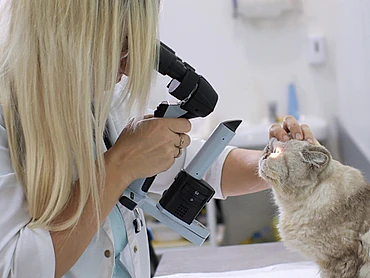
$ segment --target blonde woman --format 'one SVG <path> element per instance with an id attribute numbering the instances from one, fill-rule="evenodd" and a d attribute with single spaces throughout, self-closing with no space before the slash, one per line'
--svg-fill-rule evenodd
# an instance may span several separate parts
<path id="1" fill-rule="evenodd" d="M 190 121 L 183 119 L 159 119 L 143 117 L 157 59 L 157 30 L 159 1 L 105 0 L 15 0 L 7 1 L 3 10 L 7 19 L 2 27 L 4 31 L 1 43 L 0 78 L 1 111 L 0 124 L 0 277 L 40 277 L 128 277 L 145 278 L 150 276 L 147 237 L 145 227 L 136 233 L 132 221 L 139 216 L 144 222 L 141 210 L 128 211 L 118 201 L 123 191 L 133 180 L 160 174 L 153 189 L 163 191 L 179 171 L 193 156 L 202 143 L 196 139 L 189 147 Z M 215 188 L 217 198 L 249 193 L 269 187 L 257 177 L 256 168 L 260 152 L 230 148 L 226 149 L 206 174 L 206 178 Z M 312 135 L 307 127 L 300 127 L 293 117 L 285 121 L 285 129 L 275 125 L 269 132 L 280 139 L 290 129 L 309 139 Z M 107 152 L 103 140 L 103 132 L 107 124 L 112 146 Z M 116 83 L 124 73 L 128 76 L 124 90 L 118 90 Z M 180 135 L 184 138 L 183 149 L 188 146 L 186 160 L 178 146 Z"/>

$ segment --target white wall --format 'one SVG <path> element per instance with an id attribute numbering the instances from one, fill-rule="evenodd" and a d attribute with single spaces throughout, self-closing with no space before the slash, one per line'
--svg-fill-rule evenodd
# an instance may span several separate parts
<path id="1" fill-rule="evenodd" d="M 370 163 L 370 1 L 366 0 L 338 0 L 337 7 L 337 50 L 338 100 L 338 116 L 340 124 L 345 128 L 348 134 Z"/>
<path id="2" fill-rule="evenodd" d="M 336 117 L 353 137 L 362 150 L 370 155 L 370 0 L 302 0 L 302 13 L 285 17 L 278 21 L 255 24 L 233 19 L 231 0 L 163 0 L 163 9 L 161 15 L 161 39 L 176 51 L 178 55 L 195 67 L 199 73 L 205 76 L 219 93 L 220 99 L 216 110 L 211 116 L 211 125 L 216 125 L 219 121 L 234 118 L 240 118 L 251 123 L 259 123 L 267 114 L 267 101 L 278 100 L 280 115 L 287 115 L 287 84 L 293 80 L 297 84 L 301 113 L 322 117 L 329 123 L 329 139 L 326 145 L 335 157 L 339 158 L 336 143 Z M 327 57 L 325 65 L 313 68 L 307 61 L 307 37 L 311 34 L 322 34 L 326 37 Z M 168 96 L 164 86 L 169 79 L 159 78 L 154 99 L 154 105 Z M 234 219 L 244 219 L 246 210 L 237 208 L 232 213 Z M 245 225 L 239 221 L 244 226 L 230 229 L 248 232 L 248 228 L 261 225 L 255 222 Z M 250 204 L 253 195 L 240 196 L 240 204 Z M 267 207 L 269 197 L 261 200 L 259 209 Z M 234 207 L 237 203 L 233 197 L 229 197 L 230 207 Z M 367 15 L 367 22 L 361 21 Z"/>
<path id="3" fill-rule="evenodd" d="M 277 22 L 258 24 L 251 24 L 240 19 L 236 20 L 232 18 L 232 7 L 231 0 L 164 0 L 161 15 L 160 35 L 162 40 L 176 51 L 178 55 L 195 67 L 199 73 L 205 76 L 218 92 L 220 99 L 216 110 L 212 115 L 214 124 L 226 119 L 239 118 L 251 123 L 259 123 L 263 117 L 267 117 L 267 102 L 271 100 L 278 101 L 278 112 L 282 115 L 287 115 L 287 84 L 293 80 L 297 84 L 301 113 L 319 116 L 331 122 L 336 108 L 336 95 L 333 42 L 334 37 L 331 4 L 332 0 L 305 0 L 303 4 L 303 13 L 294 16 L 287 16 Z M 307 35 L 316 33 L 325 35 L 328 47 L 327 63 L 323 67 L 315 68 L 308 64 L 306 55 L 307 45 Z M 160 77 L 153 101 L 153 105 L 167 96 L 164 85 L 168 80 Z"/>

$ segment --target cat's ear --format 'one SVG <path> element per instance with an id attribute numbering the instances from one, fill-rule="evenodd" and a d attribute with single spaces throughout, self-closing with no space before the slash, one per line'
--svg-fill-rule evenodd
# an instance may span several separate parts
<path id="1" fill-rule="evenodd" d="M 322 168 L 326 166 L 330 160 L 331 159 L 331 155 L 330 154 L 324 147 L 320 146 L 314 146 L 310 145 L 309 148 L 303 149 L 300 153 L 300 154 L 305 162 L 309 163 L 314 167 L 318 168 Z"/>

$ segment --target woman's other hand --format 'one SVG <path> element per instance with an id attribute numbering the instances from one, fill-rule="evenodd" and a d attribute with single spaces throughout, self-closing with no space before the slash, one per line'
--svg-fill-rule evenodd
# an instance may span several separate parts
<path id="1" fill-rule="evenodd" d="M 269 130 L 269 134 L 270 138 L 274 137 L 281 141 L 287 141 L 291 139 L 305 140 L 312 144 L 315 142 L 312 132 L 308 125 L 304 124 L 300 124 L 293 116 L 286 116 L 283 121 L 282 125 L 276 123 L 271 126 Z"/>
<path id="2" fill-rule="evenodd" d="M 106 152 L 105 156 L 107 163 L 107 170 L 114 171 L 116 176 L 126 180 L 128 178 L 132 181 L 141 178 L 150 177 L 167 170 L 172 166 L 176 158 L 181 155 L 181 149 L 187 147 L 190 143 L 190 138 L 187 134 L 191 129 L 191 125 L 190 121 L 186 119 L 166 118 L 153 118 L 147 117 L 138 123 L 136 129 L 129 126 L 123 130 L 115 144 Z"/>

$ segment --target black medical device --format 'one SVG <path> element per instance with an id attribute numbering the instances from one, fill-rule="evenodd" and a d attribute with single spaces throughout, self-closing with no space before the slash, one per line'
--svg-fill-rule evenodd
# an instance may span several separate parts
<path id="1" fill-rule="evenodd" d="M 234 136 L 236 131 L 242 120 L 221 122 L 187 167 L 179 172 L 171 186 L 164 193 L 158 204 L 146 195 L 156 176 L 134 181 L 124 192 L 120 199 L 121 204 L 131 210 L 138 206 L 158 220 L 171 228 L 193 243 L 201 246 L 209 234 L 209 230 L 195 219 L 202 209 L 215 193 L 214 189 L 206 182 L 202 178 L 206 171 L 229 143 Z M 205 117 L 213 112 L 218 100 L 218 95 L 204 77 L 196 73 L 195 69 L 187 63 L 182 61 L 171 48 L 160 41 L 160 51 L 158 72 L 173 78 L 168 85 L 169 93 L 178 99 L 179 103 L 171 104 L 164 102 L 159 105 L 154 113 L 154 117 L 179 118 L 185 118 L 190 119 L 198 117 Z"/>

